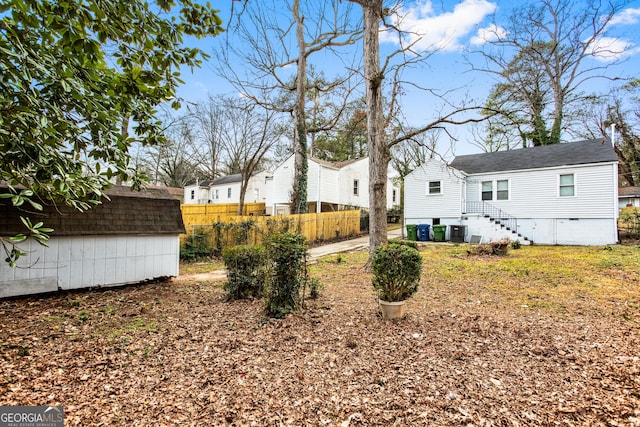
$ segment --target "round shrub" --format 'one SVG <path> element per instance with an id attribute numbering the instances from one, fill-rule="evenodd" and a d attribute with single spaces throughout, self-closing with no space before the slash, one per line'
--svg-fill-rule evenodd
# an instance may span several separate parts
<path id="1" fill-rule="evenodd" d="M 393 244 L 381 245 L 376 248 L 372 260 L 373 286 L 381 300 L 392 302 L 404 301 L 410 297 L 417 291 L 421 275 L 422 259 L 420 253 L 415 249 L 405 245 Z"/>

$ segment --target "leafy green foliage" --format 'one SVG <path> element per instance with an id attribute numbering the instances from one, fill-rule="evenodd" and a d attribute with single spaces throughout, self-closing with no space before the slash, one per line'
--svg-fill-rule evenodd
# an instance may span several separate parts
<path id="1" fill-rule="evenodd" d="M 157 105 L 172 100 L 176 109 L 180 104 L 175 98 L 180 68 L 200 66 L 206 55 L 198 49 L 183 46 L 183 36 L 203 37 L 217 34 L 222 30 L 217 11 L 189 0 L 181 0 L 178 14 L 173 12 L 174 2 L 162 1 L 151 4 L 143 0 L 86 1 L 74 0 L 64 2 L 8 0 L 0 4 L 0 181 L 8 186 L 14 207 L 25 203 L 42 210 L 35 198 L 63 203 L 83 211 L 99 203 L 104 191 L 115 178 L 140 186 L 145 178 L 136 171 L 129 169 L 129 149 L 133 143 L 156 144 L 163 140 L 161 125 L 155 115 Z"/>
<path id="2" fill-rule="evenodd" d="M 388 243 L 391 244 L 404 245 L 412 248 L 417 250 L 418 246 L 417 242 L 409 240 L 405 240 L 398 238 L 393 238 L 395 239 L 390 239 Z"/>
<path id="3" fill-rule="evenodd" d="M 271 263 L 269 275 L 265 292 L 265 301 L 268 315 L 275 317 L 283 317 L 292 312 L 296 311 L 301 307 L 302 301 L 301 293 L 306 282 L 306 259 L 307 249 L 304 236 L 291 233 L 273 234 L 268 238 L 265 245 Z"/>
<path id="4" fill-rule="evenodd" d="M 210 257 L 219 252 L 218 248 L 213 244 L 212 234 L 212 229 L 204 227 L 197 227 L 192 230 L 182 242 L 180 250 L 180 258 L 184 260 L 193 261 Z"/>
<path id="5" fill-rule="evenodd" d="M 618 228 L 630 236 L 640 236 L 640 208 L 630 207 L 626 207 L 621 209 L 618 221 Z"/>
<path id="6" fill-rule="evenodd" d="M 380 299 L 385 301 L 392 302 L 404 301 L 410 297 L 417 291 L 420 280 L 422 268 L 422 259 L 420 253 L 415 249 L 406 245 L 391 243 L 392 244 L 379 245 L 374 251 L 371 263 L 373 276 L 372 283 L 374 288 L 377 292 Z"/>
<path id="7" fill-rule="evenodd" d="M 263 284 L 265 279 L 266 255 L 265 247 L 261 246 L 240 245 L 238 246 L 224 248 L 222 255 L 225 266 L 227 270 L 228 281 L 223 286 L 229 300 L 243 299 L 250 297 L 260 297 L 262 294 Z"/>

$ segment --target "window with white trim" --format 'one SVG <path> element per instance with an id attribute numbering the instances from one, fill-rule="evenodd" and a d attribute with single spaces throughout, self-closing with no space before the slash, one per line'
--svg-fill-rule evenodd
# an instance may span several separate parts
<path id="1" fill-rule="evenodd" d="M 190 199 L 193 200 L 195 199 L 195 190 L 191 190 L 190 195 Z"/>
<path id="2" fill-rule="evenodd" d="M 216 189 L 215 191 L 215 195 L 214 199 L 219 199 L 219 189 Z"/>
<path id="3" fill-rule="evenodd" d="M 442 186 L 441 181 L 429 181 L 428 186 L 428 194 L 431 195 L 442 194 Z"/>
<path id="4" fill-rule="evenodd" d="M 493 181 L 482 181 L 481 186 L 481 199 L 482 201 L 493 200 Z"/>
<path id="5" fill-rule="evenodd" d="M 358 179 L 354 179 L 353 182 L 353 194 L 354 196 L 358 196 L 359 194 L 359 181 Z"/>
<path id="6" fill-rule="evenodd" d="M 392 203 L 397 203 L 397 191 L 398 190 L 394 189 L 392 191 Z"/>
<path id="7" fill-rule="evenodd" d="M 227 191 L 227 198 L 231 198 L 231 195 L 232 189 L 229 187 Z"/>
<path id="8" fill-rule="evenodd" d="M 500 180 L 496 181 L 496 200 L 509 200 L 509 181 L 507 180 Z"/>
<path id="9" fill-rule="evenodd" d="M 561 174 L 559 177 L 559 197 L 570 197 L 575 196 L 575 174 Z"/>

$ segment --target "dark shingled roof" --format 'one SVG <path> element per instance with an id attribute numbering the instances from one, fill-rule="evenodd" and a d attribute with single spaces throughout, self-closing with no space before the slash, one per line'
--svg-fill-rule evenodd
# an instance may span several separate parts
<path id="1" fill-rule="evenodd" d="M 609 138 L 594 139 L 576 142 L 533 147 L 507 151 L 502 151 L 469 155 L 456 156 L 449 166 L 469 174 L 497 172 L 564 166 L 610 162 L 617 162 L 617 157 Z"/>
<path id="2" fill-rule="evenodd" d="M 163 189 L 149 189 L 139 192 L 134 191 L 129 187 L 115 186 L 105 192 L 111 200 L 103 199 L 101 204 L 85 212 L 81 212 L 65 205 L 46 205 L 43 212 L 35 212 L 27 206 L 17 208 L 12 205 L 10 199 L 0 199 L 0 235 L 9 236 L 26 232 L 19 216 L 29 217 L 33 223 L 43 221 L 46 227 L 54 228 L 53 236 L 111 235 L 152 234 L 178 234 L 185 233 L 180 207 L 180 202 Z M 7 188 L 0 187 L 0 192 L 8 192 Z"/>
<path id="3" fill-rule="evenodd" d="M 234 175 L 223 176 L 215 179 L 209 182 L 209 186 L 226 184 L 231 183 L 241 182 L 242 180 L 242 175 L 240 174 L 232 174 Z"/>

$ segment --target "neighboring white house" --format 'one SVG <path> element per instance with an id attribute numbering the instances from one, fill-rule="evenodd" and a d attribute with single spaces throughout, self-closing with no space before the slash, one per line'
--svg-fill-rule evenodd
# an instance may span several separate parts
<path id="1" fill-rule="evenodd" d="M 447 224 L 446 237 L 468 242 L 473 235 L 485 242 L 499 240 L 503 238 L 546 244 L 592 245 L 617 243 L 618 189 L 617 157 L 609 139 L 596 139 L 577 142 L 497 152 L 458 156 L 449 164 L 433 159 L 412 172 L 405 179 L 405 224 Z"/>
<path id="2" fill-rule="evenodd" d="M 184 204 L 190 204 L 225 203 L 239 203 L 240 197 L 241 180 L 242 178 L 241 173 L 217 178 L 213 180 L 201 182 L 184 187 Z M 246 203 L 261 202 L 265 202 L 266 184 L 267 178 L 271 176 L 271 172 L 260 172 L 251 177 L 248 184 L 244 201 Z"/>
<path id="3" fill-rule="evenodd" d="M 62 205 L 45 205 L 43 212 L 31 213 L 32 220 L 43 221 L 46 226 L 54 229 L 46 248 L 30 238 L 18 245 L 26 254 L 18 260 L 18 266 L 12 269 L 4 260 L 0 261 L 0 297 L 6 297 L 100 286 L 116 286 L 179 275 L 179 234 L 185 232 L 179 202 L 165 190 L 151 189 L 136 193 L 128 187 L 115 186 L 105 192 L 110 199 L 103 199 L 102 204 L 84 212 Z M 25 231 L 20 218 L 26 212 L 12 206 L 10 200 L 0 198 L 0 236 L 12 236 Z M 7 188 L 0 188 L 0 192 L 8 193 Z"/>
<path id="4" fill-rule="evenodd" d="M 619 208 L 623 208 L 629 206 L 640 208 L 640 187 L 620 187 L 618 191 L 619 191 Z"/>
<path id="5" fill-rule="evenodd" d="M 314 158 L 308 158 L 308 175 L 307 194 L 308 208 L 309 212 L 320 212 L 335 211 L 350 208 L 369 208 L 369 161 L 368 157 L 358 159 L 334 163 Z M 290 156 L 274 170 L 273 175 L 268 184 L 266 200 L 266 213 L 273 215 L 288 214 L 290 210 L 290 205 L 294 176 L 294 156 Z M 387 186 L 387 207 L 391 208 L 394 204 L 399 204 L 399 188 L 389 179 Z"/>

